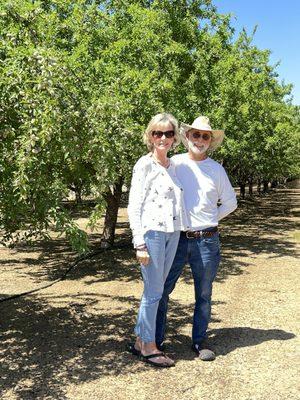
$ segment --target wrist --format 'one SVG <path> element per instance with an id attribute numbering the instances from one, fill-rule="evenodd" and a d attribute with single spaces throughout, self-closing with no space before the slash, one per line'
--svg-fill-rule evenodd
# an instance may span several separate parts
<path id="1" fill-rule="evenodd" d="M 147 251 L 147 247 L 146 244 L 141 244 L 143 245 L 136 246 L 136 248 L 135 249 L 139 251 Z"/>

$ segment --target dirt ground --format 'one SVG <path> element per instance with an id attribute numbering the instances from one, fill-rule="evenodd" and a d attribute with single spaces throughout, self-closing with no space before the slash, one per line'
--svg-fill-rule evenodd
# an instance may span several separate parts
<path id="1" fill-rule="evenodd" d="M 300 318 L 297 303 L 299 288 L 297 250 L 300 239 L 299 189 L 280 189 L 267 196 L 245 201 L 238 210 L 221 224 L 222 236 L 222 263 L 214 287 L 212 320 L 210 326 L 209 336 L 217 354 L 215 362 L 203 362 L 195 358 L 190 349 L 191 324 L 193 305 L 193 285 L 188 265 L 172 295 L 170 303 L 167 343 L 169 354 L 177 360 L 175 368 L 161 370 L 150 367 L 125 351 L 126 342 L 131 338 L 142 287 L 139 271 L 131 248 L 108 251 L 78 264 L 64 280 L 48 288 L 24 297 L 0 303 L 0 400 L 10 399 L 105 400 L 200 399 L 213 400 L 288 400 L 299 399 L 298 385 L 299 355 L 297 349 Z M 0 298 L 37 287 L 60 277 L 75 258 L 64 239 L 60 238 L 49 243 L 38 242 L 33 246 L 20 246 L 14 249 L 0 248 Z M 129 232 L 124 210 L 121 210 L 118 228 L 120 237 L 128 240 Z M 98 237 L 95 233 L 92 238 L 96 244 Z M 79 223 L 85 223 L 82 215 Z"/>

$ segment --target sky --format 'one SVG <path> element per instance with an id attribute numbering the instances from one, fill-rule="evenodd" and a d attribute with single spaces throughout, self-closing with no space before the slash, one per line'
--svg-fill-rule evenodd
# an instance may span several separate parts
<path id="1" fill-rule="evenodd" d="M 233 14 L 231 21 L 232 25 L 239 33 L 244 27 L 249 35 L 252 33 L 255 26 L 258 25 L 257 30 L 252 41 L 259 49 L 271 49 L 270 64 L 280 63 L 276 70 L 279 75 L 279 82 L 284 81 L 284 83 L 291 83 L 295 86 L 292 91 L 293 99 L 292 104 L 300 105 L 300 0 L 213 0 L 212 2 L 218 9 L 219 13 L 226 14 L 230 13 Z"/>

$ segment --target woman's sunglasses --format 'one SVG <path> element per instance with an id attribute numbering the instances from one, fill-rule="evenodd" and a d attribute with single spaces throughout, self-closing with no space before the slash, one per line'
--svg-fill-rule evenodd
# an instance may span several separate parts
<path id="1" fill-rule="evenodd" d="M 171 131 L 164 131 L 166 132 L 158 131 L 154 131 L 152 132 L 152 136 L 156 138 L 162 138 L 162 137 L 164 134 L 166 138 L 170 138 L 174 137 L 175 133 L 173 130 L 169 130 Z"/>
<path id="2" fill-rule="evenodd" d="M 211 137 L 211 134 L 209 133 L 204 133 L 192 132 L 191 134 L 194 139 L 198 139 L 202 138 L 204 141 L 208 141 Z"/>

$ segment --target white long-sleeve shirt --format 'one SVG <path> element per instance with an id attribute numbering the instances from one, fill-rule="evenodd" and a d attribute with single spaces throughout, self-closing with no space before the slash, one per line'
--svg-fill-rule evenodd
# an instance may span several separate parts
<path id="1" fill-rule="evenodd" d="M 133 235 L 133 242 L 135 247 L 145 243 L 143 234 L 149 230 L 154 230 L 166 232 L 173 232 L 179 230 L 187 230 L 187 218 L 184 205 L 183 194 L 183 189 L 176 177 L 175 172 L 175 166 L 172 160 L 170 160 L 170 166 L 166 169 L 154 160 L 150 153 L 139 159 L 134 167 L 129 197 L 128 212 L 129 220 Z"/>
<path id="2" fill-rule="evenodd" d="M 171 160 L 175 163 L 176 175 L 184 190 L 184 198 L 186 211 L 188 218 L 188 224 L 192 230 L 201 230 L 210 227 L 217 226 L 219 221 L 236 209 L 237 205 L 236 196 L 234 190 L 224 169 L 219 163 L 209 158 L 202 161 L 195 161 L 191 159 L 187 153 L 173 156 Z M 217 206 L 220 200 L 221 205 Z"/>

